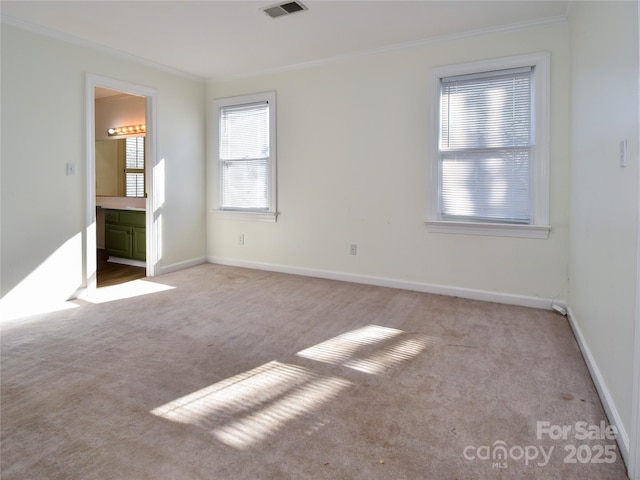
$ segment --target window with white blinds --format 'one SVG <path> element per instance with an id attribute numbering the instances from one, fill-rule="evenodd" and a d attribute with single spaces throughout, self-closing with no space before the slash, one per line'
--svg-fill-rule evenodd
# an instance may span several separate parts
<path id="1" fill-rule="evenodd" d="M 230 98 L 216 101 L 217 116 L 219 195 L 217 208 L 223 211 L 257 213 L 275 213 L 275 93 Z"/>
<path id="2" fill-rule="evenodd" d="M 479 70 L 482 65 L 444 67 L 438 70 L 437 160 L 432 170 L 435 175 L 435 214 L 430 222 L 488 225 L 484 232 L 493 225 L 503 225 L 516 233 L 518 226 L 544 226 L 548 235 L 548 133 L 548 109 L 544 105 L 548 100 L 548 57 L 541 55 L 484 63 L 496 69 Z M 521 229 L 516 236 L 529 236 L 525 229 Z"/>
<path id="3" fill-rule="evenodd" d="M 144 178 L 144 160 L 145 156 L 144 149 L 144 137 L 130 137 L 125 139 L 125 188 L 127 197 L 144 197 L 145 193 Z"/>
<path id="4" fill-rule="evenodd" d="M 533 148 L 531 94 L 533 68 L 527 67 L 517 69 L 445 78 L 441 79 L 440 170 L 440 212 L 443 219 L 449 218 L 527 224 L 531 222 L 530 188 L 531 180 L 531 157 Z"/>

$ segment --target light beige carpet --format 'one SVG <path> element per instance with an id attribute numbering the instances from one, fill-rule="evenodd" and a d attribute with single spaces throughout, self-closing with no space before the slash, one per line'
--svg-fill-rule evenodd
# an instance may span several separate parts
<path id="1" fill-rule="evenodd" d="M 156 293 L 98 304 L 77 301 L 77 308 L 2 324 L 1 479 L 511 479 L 626 479 L 624 465 L 612 439 L 582 439 L 582 430 L 599 428 L 606 417 L 566 319 L 557 313 L 398 290 L 220 266 L 204 265 L 153 279 L 153 283 L 174 287 Z M 549 438 L 560 429 L 569 427 L 566 438 Z"/>

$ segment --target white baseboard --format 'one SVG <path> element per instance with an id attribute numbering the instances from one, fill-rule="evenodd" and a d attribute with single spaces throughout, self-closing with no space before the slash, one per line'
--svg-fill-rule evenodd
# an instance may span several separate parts
<path id="1" fill-rule="evenodd" d="M 202 264 L 207 262 L 207 258 L 203 257 L 199 257 L 192 259 L 168 265 L 161 265 L 157 274 L 161 275 L 181 270 L 187 268 Z"/>
<path id="2" fill-rule="evenodd" d="M 429 293 L 519 306 L 544 309 L 550 309 L 553 302 L 551 298 L 543 298 L 473 289 L 439 285 L 380 277 L 316 269 L 234 259 L 212 256 L 206 258 L 210 263 L 269 271 L 349 282 Z"/>
<path id="3" fill-rule="evenodd" d="M 616 428 L 618 433 L 616 439 L 621 453 L 626 465 L 629 465 L 629 454 L 630 450 L 629 437 L 608 387 L 599 369 L 596 361 L 570 307 L 567 309 L 569 322 L 592 378 L 609 421 Z"/>
<path id="4" fill-rule="evenodd" d="M 340 272 L 282 265 L 210 256 L 206 260 L 210 263 L 306 276 L 408 290 L 505 304 L 544 309 L 551 309 L 551 305 L 557 305 L 567 310 L 567 317 L 592 378 L 610 423 L 615 426 L 618 432 L 617 442 L 624 461 L 628 466 L 629 456 L 629 437 L 609 390 L 571 309 L 565 302 L 551 299 L 448 286 L 437 285 L 386 278 Z"/>

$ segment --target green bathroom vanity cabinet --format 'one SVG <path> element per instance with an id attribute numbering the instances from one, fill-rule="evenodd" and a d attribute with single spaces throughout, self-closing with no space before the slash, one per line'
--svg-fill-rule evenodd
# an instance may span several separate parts
<path id="1" fill-rule="evenodd" d="M 127 210 L 105 209 L 105 249 L 107 254 L 111 256 L 135 260 L 146 261 L 146 230 L 145 211 L 135 210 Z"/>

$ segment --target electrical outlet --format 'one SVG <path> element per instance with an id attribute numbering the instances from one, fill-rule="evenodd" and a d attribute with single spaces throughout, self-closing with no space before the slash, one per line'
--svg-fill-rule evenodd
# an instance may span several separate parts
<path id="1" fill-rule="evenodd" d="M 238 244 L 240 245 L 244 245 L 244 234 L 239 234 L 238 240 Z"/>
<path id="2" fill-rule="evenodd" d="M 357 244 L 351 244 L 350 247 L 350 255 L 354 255 L 353 256 L 357 255 Z"/>

